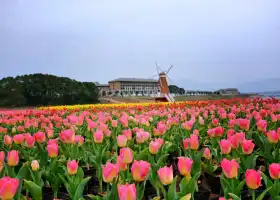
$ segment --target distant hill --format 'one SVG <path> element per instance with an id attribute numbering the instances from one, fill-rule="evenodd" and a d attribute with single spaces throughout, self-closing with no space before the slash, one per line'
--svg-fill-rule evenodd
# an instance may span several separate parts
<path id="1" fill-rule="evenodd" d="M 180 87 L 182 87 L 187 90 L 201 90 L 214 91 L 223 88 L 238 88 L 240 91 L 245 93 L 250 92 L 265 92 L 280 91 L 280 78 L 270 78 L 272 79 L 267 79 L 250 82 L 246 82 L 238 84 L 234 84 L 219 82 L 205 83 L 197 81 L 193 81 L 184 79 L 176 80 L 172 80 Z"/>
<path id="2" fill-rule="evenodd" d="M 241 92 L 269 92 L 280 91 L 280 78 L 270 78 L 272 79 L 267 79 L 251 82 L 249 82 L 237 85 L 237 86 Z"/>

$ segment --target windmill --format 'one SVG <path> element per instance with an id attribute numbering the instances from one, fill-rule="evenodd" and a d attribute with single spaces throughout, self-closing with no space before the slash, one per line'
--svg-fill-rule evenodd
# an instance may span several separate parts
<path id="1" fill-rule="evenodd" d="M 155 99 L 156 101 L 173 102 L 175 101 L 173 97 L 171 95 L 169 91 L 168 83 L 167 78 L 172 82 L 168 74 L 173 67 L 173 65 L 172 65 L 165 71 L 160 68 L 158 64 L 159 63 L 156 63 L 157 71 L 157 75 L 159 78 L 159 82 L 160 92 L 159 96 Z"/>

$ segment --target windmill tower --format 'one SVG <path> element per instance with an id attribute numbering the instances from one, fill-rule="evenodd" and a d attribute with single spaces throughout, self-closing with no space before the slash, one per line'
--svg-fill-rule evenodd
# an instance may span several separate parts
<path id="1" fill-rule="evenodd" d="M 168 74 L 173 67 L 173 65 L 170 66 L 168 70 L 164 71 L 159 67 L 157 63 L 156 63 L 158 75 L 159 77 L 159 83 L 160 93 L 156 98 L 155 96 L 155 101 L 158 102 L 173 102 L 175 101 L 171 94 L 170 95 L 168 84 L 167 78 L 171 79 L 168 76 Z"/>

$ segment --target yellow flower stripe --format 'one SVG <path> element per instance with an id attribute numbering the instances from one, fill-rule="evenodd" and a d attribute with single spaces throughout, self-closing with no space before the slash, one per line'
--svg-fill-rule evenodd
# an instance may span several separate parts
<path id="1" fill-rule="evenodd" d="M 67 105 L 55 106 L 41 107 L 37 108 L 43 110 L 48 110 L 52 109 L 57 110 L 70 109 L 68 110 L 75 109 L 80 109 L 99 108 L 112 108 L 116 107 L 121 108 L 119 107 L 127 108 L 131 107 L 140 106 L 145 107 L 153 105 L 175 105 L 173 104 L 195 105 L 202 103 L 206 103 L 210 101 L 179 101 L 177 102 L 171 102 L 173 103 L 167 102 L 159 102 L 135 103 L 129 103 L 111 104 L 93 104 L 75 105 Z"/>

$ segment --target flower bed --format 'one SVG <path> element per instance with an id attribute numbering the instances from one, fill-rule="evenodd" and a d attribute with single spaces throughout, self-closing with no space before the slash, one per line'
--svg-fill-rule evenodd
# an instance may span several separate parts
<path id="1" fill-rule="evenodd" d="M 180 200 L 194 199 L 205 200 L 214 197 L 218 199 L 280 199 L 280 185 L 278 179 L 280 175 L 280 157 L 279 152 L 280 128 L 280 102 L 274 98 L 265 100 L 259 99 L 234 99 L 230 100 L 148 104 L 97 105 L 48 107 L 37 109 L 15 110 L 11 111 L 5 110 L 0 111 L 0 135 L 1 139 L 0 150 L 0 198 L 4 200 L 17 199 L 72 199 L 76 200 L 85 199 L 132 200 L 153 199 Z"/>

